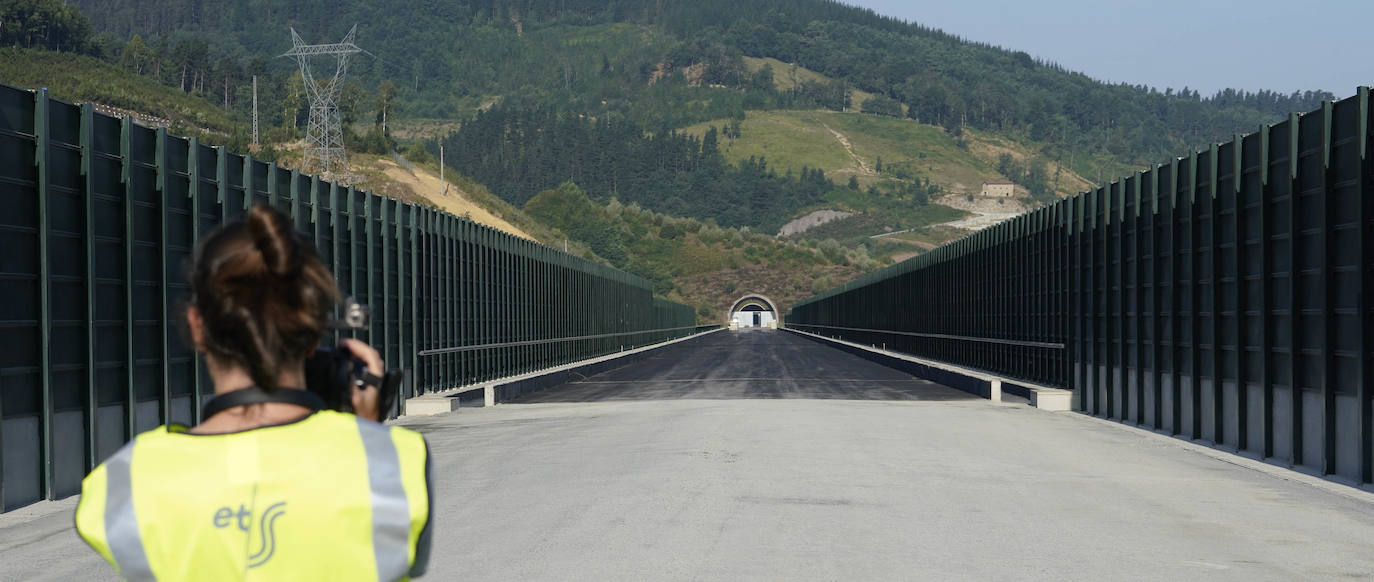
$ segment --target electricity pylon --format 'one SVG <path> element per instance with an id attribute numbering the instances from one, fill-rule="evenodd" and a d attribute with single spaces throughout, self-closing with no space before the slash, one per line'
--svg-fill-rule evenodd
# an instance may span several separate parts
<path id="1" fill-rule="evenodd" d="M 342 136 L 341 120 L 338 107 L 349 56 L 363 50 L 354 44 L 356 23 L 340 43 L 308 45 L 292 27 L 293 48 L 281 56 L 286 57 L 295 57 L 298 61 L 309 101 L 310 111 L 306 148 L 300 170 L 307 171 L 316 167 L 323 178 L 338 173 L 346 173 L 346 158 Z M 319 56 L 337 56 L 335 75 L 327 80 L 316 81 L 311 66 L 311 58 Z"/>

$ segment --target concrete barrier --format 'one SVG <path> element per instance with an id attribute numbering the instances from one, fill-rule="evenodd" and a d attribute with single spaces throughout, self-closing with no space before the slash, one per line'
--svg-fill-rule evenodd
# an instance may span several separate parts
<path id="1" fill-rule="evenodd" d="M 1004 392 L 1026 398 L 1032 407 L 1051 411 L 1072 411 L 1073 391 L 1044 386 L 1001 377 L 981 371 L 892 351 L 788 328 L 781 329 L 821 342 L 880 364 L 910 373 L 914 376 L 999 402 Z"/>
<path id="2" fill-rule="evenodd" d="M 492 406 L 517 399 L 521 396 L 565 383 L 582 379 L 630 364 L 657 349 L 706 336 L 724 330 L 720 328 L 677 339 L 515 376 L 507 377 L 410 398 L 405 401 L 405 416 L 423 416 L 451 412 L 460 408 Z"/>

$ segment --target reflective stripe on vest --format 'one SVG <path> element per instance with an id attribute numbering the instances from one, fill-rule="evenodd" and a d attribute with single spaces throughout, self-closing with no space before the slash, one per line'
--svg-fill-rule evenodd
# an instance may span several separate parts
<path id="1" fill-rule="evenodd" d="M 161 428 L 143 433 L 91 473 L 84 482 L 83 500 L 76 512 L 77 531 L 124 576 L 130 580 L 263 578 L 270 579 L 395 580 L 407 577 L 428 517 L 427 452 L 422 435 L 400 427 L 389 427 L 339 412 L 321 411 L 298 422 L 221 435 L 190 435 Z"/>
<path id="2" fill-rule="evenodd" d="M 141 538 L 133 497 L 130 467 L 135 446 L 125 446 L 106 462 L 106 477 L 107 481 L 104 522 L 106 538 L 112 555 L 122 576 L 129 580 L 156 580 L 151 570 Z"/>
<path id="3" fill-rule="evenodd" d="M 372 537 L 378 580 L 394 580 L 406 576 L 409 570 L 409 540 L 411 527 L 409 506 L 402 480 L 398 455 L 389 427 L 359 418 L 357 424 L 366 452 L 372 507 Z"/>

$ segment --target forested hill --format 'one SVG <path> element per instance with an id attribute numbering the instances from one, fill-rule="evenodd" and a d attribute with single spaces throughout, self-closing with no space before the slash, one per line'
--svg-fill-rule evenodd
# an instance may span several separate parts
<path id="1" fill-rule="evenodd" d="M 361 87 L 371 88 L 388 78 L 401 88 L 400 114 L 433 118 L 464 118 L 496 97 L 517 95 L 589 115 L 620 114 L 651 130 L 737 116 L 749 109 L 848 106 L 849 87 L 877 94 L 870 108 L 948 127 L 968 127 L 1015 134 L 1046 145 L 1052 157 L 1080 154 L 1104 159 L 1113 171 L 1154 161 L 1297 111 L 1312 109 L 1331 94 L 1223 91 L 1208 97 L 1192 91 L 1105 84 L 1016 52 L 964 41 L 956 36 L 827 0 L 483 0 L 426 3 L 407 0 L 225 0 L 146 0 L 138 2 L 74 1 L 113 42 L 112 50 L 139 33 L 160 70 L 204 75 L 214 87 L 219 77 L 243 76 L 255 67 L 289 75 L 291 62 L 272 58 L 289 48 L 287 26 L 296 27 L 309 42 L 332 42 L 359 22 L 358 43 L 380 58 L 358 56 L 354 70 Z M 771 57 L 822 73 L 835 83 L 811 83 L 780 95 L 743 64 L 742 56 Z M 654 83 L 678 75 L 685 83 Z M 712 85 L 740 91 L 711 91 Z"/>

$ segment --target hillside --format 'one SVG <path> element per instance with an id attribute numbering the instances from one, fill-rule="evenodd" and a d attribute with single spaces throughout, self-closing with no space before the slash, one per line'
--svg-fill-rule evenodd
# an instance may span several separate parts
<path id="1" fill-rule="evenodd" d="M 750 75 L 757 75 L 766 68 L 770 70 L 773 88 L 780 93 L 792 93 L 804 90 L 808 86 L 827 85 L 835 83 L 835 80 L 794 63 L 786 63 L 775 58 L 763 58 L 745 55 L 741 58 Z M 850 104 L 842 110 L 847 111 L 861 111 L 863 104 L 875 96 L 874 94 L 860 89 L 850 88 Z"/>
<path id="2" fill-rule="evenodd" d="M 353 23 L 361 23 L 358 40 L 375 58 L 359 55 L 352 70 L 357 85 L 367 92 L 389 78 L 400 88 L 404 114 L 434 119 L 466 116 L 495 97 L 515 96 L 592 115 L 620 114 L 646 127 L 678 127 L 761 109 L 824 108 L 840 111 L 865 107 L 875 99 L 849 89 L 870 92 L 885 110 L 947 128 L 973 129 L 1023 137 L 1051 149 L 1080 175 L 1109 177 L 1300 110 L 1312 109 L 1331 94 L 1221 91 L 1211 96 L 1163 88 L 1104 83 L 1015 51 L 964 41 L 955 35 L 828 0 L 785 0 L 664 2 L 657 0 L 463 0 L 447 3 L 420 3 L 395 0 L 342 0 L 327 7 L 284 0 L 231 0 L 221 4 L 159 0 L 130 3 L 75 0 L 96 27 L 121 43 L 142 33 L 155 61 L 170 64 L 161 74 L 187 69 L 206 77 L 213 88 L 222 77 L 236 82 L 259 64 L 276 73 L 290 73 L 291 62 L 273 58 L 288 47 L 287 27 L 295 27 L 309 42 L 329 42 L 342 36 Z M 779 63 L 793 63 L 832 80 L 792 79 Z M 774 64 L 772 80 L 759 74 L 763 63 Z"/>
<path id="3" fill-rule="evenodd" d="M 559 0 L 465 0 L 448 4 L 344 0 L 323 11 L 285 0 L 231 1 L 216 9 L 172 0 L 120 3 L 75 0 L 96 27 L 115 39 L 110 48 L 150 77 L 199 93 L 222 93 L 229 110 L 244 112 L 242 89 L 250 72 L 264 79 L 265 122 L 290 136 L 302 122 L 302 101 L 291 61 L 274 58 L 288 46 L 286 28 L 296 28 L 309 43 L 334 41 L 354 22 L 360 23 L 358 41 L 368 52 L 355 56 L 340 106 L 346 122 L 373 118 L 382 86 L 396 88 L 388 102 L 399 136 L 430 139 L 461 133 L 459 156 L 480 151 L 482 158 L 455 159 L 454 166 L 514 206 L 569 179 L 603 202 L 613 197 L 661 212 L 774 231 L 854 176 L 861 190 L 895 184 L 877 175 L 877 157 L 925 189 L 930 197 L 975 189 L 981 176 L 1008 177 L 1040 196 L 1082 190 L 1084 177 L 1105 181 L 1191 147 L 1313 105 L 1328 94 L 1220 93 L 1206 98 L 1194 92 L 1102 83 L 1021 53 L 964 41 L 956 36 L 827 0 L 758 0 L 747 5 L 719 0 L 690 2 Z M 675 131 L 742 120 L 754 136 L 786 138 L 788 115 L 819 111 L 874 114 L 856 118 L 837 116 L 809 129 L 829 151 L 777 153 L 748 137 L 725 153 L 724 174 L 700 171 L 700 159 L 667 150 L 704 147 L 670 140 Z M 833 160 L 836 154 L 825 133 L 844 139 L 866 132 L 880 139 L 850 141 L 851 174 Z M 556 125 L 574 120 L 625 131 L 557 131 Z M 920 121 L 920 131 L 905 125 L 858 120 L 880 117 Z M 761 164 L 743 167 L 752 155 L 780 170 L 776 181 Z M 797 166 L 826 171 L 825 179 L 802 175 Z M 644 152 L 645 135 L 668 151 Z M 483 132 L 464 132 L 475 118 L 488 124 Z M 588 149 L 599 156 L 568 156 L 572 149 Z M 952 143 L 972 156 L 948 151 Z M 496 110 L 518 119 L 497 119 Z"/>
<path id="4" fill-rule="evenodd" d="M 484 186 L 450 170 L 446 189 L 439 180 L 437 161 L 422 151 L 414 161 L 397 154 L 379 155 L 356 151 L 349 154 L 350 170 L 357 178 L 356 187 L 409 202 L 431 206 L 593 260 L 608 263 L 650 278 L 659 294 L 693 305 L 701 311 L 703 322 L 713 321 L 744 289 L 766 293 L 784 303 L 802 299 L 818 290 L 817 281 L 828 286 L 877 267 L 879 263 L 861 252 L 834 244 L 785 242 L 744 229 L 720 228 L 713 223 L 649 212 L 633 205 L 594 203 L 574 187 L 544 193 L 530 201 L 529 211 L 511 205 L 488 192 Z M 21 76 L 0 76 L 0 81 L 49 87 L 55 97 L 81 102 L 82 98 L 118 103 L 138 118 L 145 120 L 176 118 L 187 121 L 226 118 L 226 111 L 198 96 L 163 87 L 97 59 L 73 54 L 30 50 L 0 49 L 10 54 L 9 65 L 24 63 L 43 68 L 26 68 Z M 285 167 L 294 167 L 301 158 L 302 141 L 268 143 L 275 158 Z M 549 202 L 566 198 L 572 201 L 550 212 Z M 118 99 L 132 89 L 143 91 L 131 99 Z M 233 149 L 245 148 L 244 144 L 228 144 Z M 182 117 L 187 111 L 198 117 Z"/>
<path id="5" fill-rule="evenodd" d="M 470 192 L 461 185 L 450 182 L 445 185 L 435 172 L 433 164 L 414 164 L 399 156 L 393 158 L 373 155 L 354 155 L 351 160 L 352 170 L 363 178 L 355 185 L 382 195 L 430 206 L 521 237 L 550 244 L 554 237 L 549 233 L 537 236 L 518 226 L 515 222 L 529 222 L 518 217 L 519 211 L 509 207 L 502 208 L 487 194 Z M 540 232 L 528 226 L 528 230 Z"/>
<path id="6" fill-rule="evenodd" d="M 885 264 L 870 257 L 863 247 L 848 249 L 831 240 L 820 244 L 816 240 L 792 241 L 752 232 L 747 228 L 721 228 L 712 222 L 664 215 L 615 201 L 601 205 L 573 184 L 568 184 L 536 194 L 523 208 L 526 214 L 584 243 L 615 266 L 641 275 L 653 281 L 656 293 L 696 307 L 704 321 L 711 322 L 744 292 L 762 293 L 786 305 Z"/>
<path id="7" fill-rule="evenodd" d="M 211 121 L 206 112 L 178 114 L 217 128 L 239 144 L 251 102 L 250 79 L 257 76 L 268 158 L 299 142 L 307 118 L 305 93 L 291 60 L 277 58 L 288 46 L 288 26 L 311 42 L 334 42 L 356 21 L 362 54 L 354 56 L 339 107 L 351 151 L 376 153 L 354 157 L 375 189 L 461 210 L 548 243 L 601 259 L 654 280 L 662 292 L 705 303 L 728 295 L 727 283 L 781 270 L 778 295 L 910 256 L 1058 195 L 1070 194 L 1193 147 L 1316 105 L 1325 93 L 1220 92 L 1215 95 L 1102 83 L 1022 53 L 960 40 L 957 36 L 828 0 L 679 1 L 637 0 L 460 0 L 448 3 L 344 0 L 328 5 L 271 0 L 105 2 L 74 0 L 101 34 L 72 45 L 164 90 L 216 104 L 226 121 Z M 535 203 L 567 188 L 582 193 L 574 208 L 600 227 L 591 230 Z M 442 142 L 460 196 L 436 194 L 436 165 L 413 154 L 436 151 Z M 987 179 L 1017 182 L 1020 197 L 993 201 L 973 195 Z M 734 242 L 708 243 L 697 235 L 709 225 Z M 402 147 L 415 163 L 413 169 L 389 156 Z M 782 241 L 769 236 L 786 226 L 794 233 Z M 179 110 L 170 102 L 150 109 Z"/>
<path id="8" fill-rule="evenodd" d="M 190 135 L 209 133 L 224 136 L 244 127 L 245 120 L 206 101 L 141 76 L 129 74 L 116 65 L 84 55 L 11 47 L 0 47 L 0 83 L 27 89 L 47 88 L 51 97 L 74 103 L 90 102 L 106 107 L 108 112 L 134 115 L 140 122 L 150 125 L 169 125 L 176 133 Z"/>
<path id="9" fill-rule="evenodd" d="M 799 172 L 802 167 L 820 168 L 841 184 L 854 175 L 861 187 L 922 177 L 940 186 L 943 192 L 963 195 L 979 192 L 983 180 L 1008 180 L 997 168 L 999 155 L 1007 153 L 1020 160 L 1038 157 L 1038 152 L 1024 144 L 995 134 L 970 130 L 958 139 L 940 128 L 908 120 L 864 114 L 826 111 L 763 111 L 748 113 L 740 125 L 740 137 L 723 139 L 720 147 L 727 160 L 735 162 L 753 157 L 766 158 L 771 166 Z M 1075 194 L 1092 186 L 1090 182 L 1065 167 L 1055 190 L 1059 196 Z M 685 128 L 684 133 L 701 136 L 711 127 L 724 127 L 730 120 L 717 120 Z M 1051 174 L 1060 169 L 1056 163 L 1047 162 Z"/>

